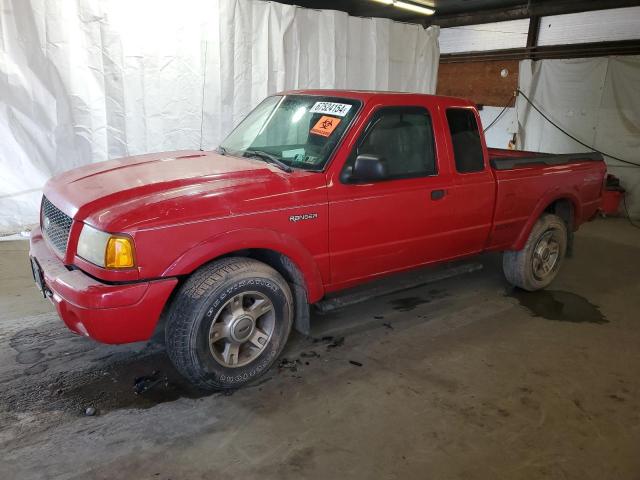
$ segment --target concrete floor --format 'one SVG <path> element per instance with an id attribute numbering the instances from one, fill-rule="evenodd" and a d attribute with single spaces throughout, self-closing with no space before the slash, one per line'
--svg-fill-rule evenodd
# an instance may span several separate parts
<path id="1" fill-rule="evenodd" d="M 483 256 L 484 270 L 402 292 L 315 318 L 314 337 L 334 336 L 315 342 L 295 336 L 284 354 L 289 361 L 297 360 L 296 368 L 275 368 L 262 384 L 227 395 L 201 397 L 181 382 L 158 345 L 104 346 L 69 333 L 55 316 L 49 303 L 38 297 L 28 269 L 25 242 L 0 242 L 0 479 L 46 478 L 163 479 L 231 478 L 250 479 L 350 478 L 515 479 L 640 479 L 640 232 L 621 220 L 607 219 L 588 224 L 577 235 L 575 252 L 550 290 L 530 295 L 511 291 L 502 278 L 498 256 Z M 137 383 L 152 387 L 138 396 L 134 392 L 135 378 L 143 376 Z M 85 407 L 97 407 L 97 416 L 83 416 Z M 344 335 L 344 344 L 334 340 Z"/>

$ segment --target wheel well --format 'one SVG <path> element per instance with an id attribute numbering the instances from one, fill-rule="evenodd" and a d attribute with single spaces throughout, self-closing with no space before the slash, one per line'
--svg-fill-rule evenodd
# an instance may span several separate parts
<path id="1" fill-rule="evenodd" d="M 231 252 L 219 258 L 232 257 L 238 256 L 252 258 L 268 265 L 281 274 L 290 286 L 294 297 L 294 307 L 295 311 L 294 328 L 304 335 L 310 335 L 310 311 L 308 301 L 307 288 L 305 280 L 301 272 L 294 262 L 287 256 L 276 251 L 267 249 L 247 249 Z"/>
<path id="2" fill-rule="evenodd" d="M 255 259 L 270 266 L 283 276 L 288 283 L 297 283 L 306 288 L 303 276 L 295 264 L 285 255 L 273 250 L 265 249 L 245 249 L 231 252 L 212 260 L 214 261 L 220 258 L 235 257 L 243 257 Z"/>
<path id="3" fill-rule="evenodd" d="M 545 208 L 545 212 L 554 214 L 561 218 L 567 226 L 568 230 L 573 226 L 574 209 L 573 204 L 570 199 L 559 199 L 553 202 Z"/>
<path id="4" fill-rule="evenodd" d="M 575 216 L 574 206 L 571 200 L 565 198 L 556 200 L 546 207 L 544 212 L 555 214 L 563 220 L 567 229 L 567 255 L 568 257 L 572 256 L 574 240 L 574 214 Z"/>
<path id="5" fill-rule="evenodd" d="M 229 257 L 245 257 L 255 259 L 268 265 L 282 275 L 289 285 L 292 291 L 294 299 L 294 328 L 303 335 L 310 335 L 310 311 L 308 300 L 306 283 L 301 272 L 290 258 L 278 252 L 267 249 L 246 249 L 232 252 L 210 260 L 205 264 Z M 180 287 L 190 275 L 179 276 L 179 281 L 167 302 L 150 340 L 154 343 L 164 343 L 164 333 L 166 321 L 166 313 Z"/>

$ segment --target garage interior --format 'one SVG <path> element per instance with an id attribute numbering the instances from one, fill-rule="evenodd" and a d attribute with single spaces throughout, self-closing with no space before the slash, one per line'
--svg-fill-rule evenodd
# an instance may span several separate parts
<path id="1" fill-rule="evenodd" d="M 616 0 L 411 0 L 415 12 L 381 0 L 165 2 L 2 1 L 0 59 L 0 366 L 0 477 L 8 479 L 144 478 L 189 479 L 231 476 L 244 479 L 355 478 L 640 479 L 640 324 L 640 2 Z M 252 386 L 207 395 L 188 385 L 168 360 L 161 335 L 141 344 L 107 345 L 70 333 L 35 286 L 29 263 L 29 232 L 38 222 L 42 186 L 52 176 L 92 162 L 156 151 L 211 149 L 265 96 L 291 88 L 326 88 L 399 90 L 467 98 L 478 104 L 488 146 L 554 153 L 599 151 L 619 183 L 611 186 L 613 206 L 577 231 L 573 253 L 549 288 L 529 293 L 511 287 L 503 277 L 501 254 L 485 254 L 442 269 L 429 269 L 389 277 L 362 291 L 361 301 L 324 312 L 312 308 L 310 336 L 294 332 L 276 365 Z"/>

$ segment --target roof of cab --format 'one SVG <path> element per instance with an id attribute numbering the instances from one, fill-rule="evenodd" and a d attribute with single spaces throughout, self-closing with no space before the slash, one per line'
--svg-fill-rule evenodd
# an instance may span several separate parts
<path id="1" fill-rule="evenodd" d="M 279 95 L 306 95 L 327 96 L 340 97 L 360 100 L 365 102 L 375 97 L 410 96 L 423 97 L 433 102 L 441 101 L 448 104 L 454 103 L 463 106 L 476 106 L 470 100 L 461 98 L 435 95 L 420 93 L 389 91 L 357 90 L 324 89 L 299 89 L 280 92 L 276 93 Z"/>

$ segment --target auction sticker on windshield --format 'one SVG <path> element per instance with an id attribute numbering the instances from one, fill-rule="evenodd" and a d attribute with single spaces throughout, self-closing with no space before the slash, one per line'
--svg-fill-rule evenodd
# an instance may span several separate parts
<path id="1" fill-rule="evenodd" d="M 337 127 L 341 121 L 340 119 L 333 117 L 326 116 L 322 116 L 311 130 L 311 133 L 325 137 L 329 137 Z"/>
<path id="2" fill-rule="evenodd" d="M 329 102 L 316 102 L 310 110 L 311 113 L 318 113 L 335 115 L 343 117 L 348 113 L 352 106 L 353 105 L 348 104 Z"/>

